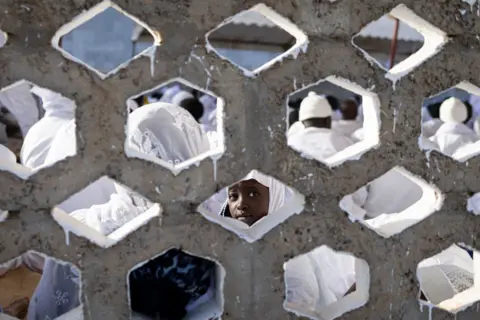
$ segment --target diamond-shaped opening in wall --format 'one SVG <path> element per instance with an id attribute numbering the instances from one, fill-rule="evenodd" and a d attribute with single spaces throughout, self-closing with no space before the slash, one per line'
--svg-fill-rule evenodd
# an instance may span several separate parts
<path id="1" fill-rule="evenodd" d="M 463 244 L 454 244 L 438 254 L 424 260 L 418 264 L 416 273 L 420 288 L 418 298 L 421 306 L 427 306 L 430 310 L 435 307 L 442 309 L 454 314 L 458 312 L 462 311 L 480 301 L 480 256 L 478 251 L 470 247 Z"/>
<path id="2" fill-rule="evenodd" d="M 401 167 L 395 167 L 378 178 L 370 182 L 353 193 L 342 198 L 339 204 L 341 209 L 347 213 L 352 221 L 358 221 L 381 236 L 387 238 L 401 232 L 406 229 L 418 223 L 440 209 L 443 203 L 444 198 L 439 189 L 416 176 Z"/>
<path id="3" fill-rule="evenodd" d="M 289 146 L 306 158 L 314 159 L 332 167 L 339 165 L 348 160 L 357 160 L 367 151 L 379 145 L 380 115 L 380 103 L 377 95 L 347 80 L 331 76 L 325 79 L 296 91 L 289 95 L 286 102 L 287 114 L 287 141 Z"/>
<path id="4" fill-rule="evenodd" d="M 241 180 L 228 187 L 222 189 L 200 205 L 197 210 L 208 220 L 221 225 L 239 236 L 249 242 L 253 242 L 257 240 L 272 229 L 284 221 L 294 214 L 299 214 L 303 209 L 305 201 L 304 196 L 281 182 L 256 170 L 253 170 Z"/>
<path id="5" fill-rule="evenodd" d="M 306 51 L 308 44 L 308 38 L 300 29 L 291 22 L 263 4 L 258 4 L 250 9 L 242 12 L 226 20 L 216 28 L 206 34 L 207 49 L 214 52 L 222 58 L 227 60 L 244 71 L 245 75 L 252 76 L 270 67 L 275 63 L 288 56 L 297 56 L 301 50 Z"/>
<path id="6" fill-rule="evenodd" d="M 149 27 L 145 23 L 130 15 L 109 0 L 102 2 L 76 17 L 69 23 L 61 27 L 52 39 L 52 45 L 67 58 L 83 65 L 95 72 L 103 79 L 115 73 L 120 69 L 125 67 L 133 60 L 143 56 L 150 57 L 153 66 L 156 47 L 160 44 L 161 40 L 159 33 Z"/>
<path id="7" fill-rule="evenodd" d="M 134 267 L 127 276 L 128 297 L 131 310 L 131 319 L 140 320 L 168 319 L 189 320 L 219 319 L 223 313 L 224 303 L 223 290 L 225 274 L 225 270 L 221 264 L 208 258 L 200 257 L 176 248 L 173 248 Z"/>
<path id="8" fill-rule="evenodd" d="M 105 248 L 111 247 L 142 226 L 146 224 L 154 217 L 160 217 L 162 210 L 161 206 L 150 201 L 129 188 L 116 182 L 107 176 L 103 176 L 66 200 L 53 208 L 52 213 L 53 218 L 65 229 L 67 245 L 69 242 L 69 236 L 70 232 L 85 238 L 98 245 Z"/>
<path id="9" fill-rule="evenodd" d="M 370 61 L 375 63 L 387 72 L 386 77 L 394 82 L 411 71 L 429 58 L 436 54 L 448 40 L 447 34 L 442 31 L 418 16 L 411 10 L 401 3 L 389 13 L 379 19 L 368 24 L 356 35 L 352 39 L 352 44 L 363 52 L 366 58 Z"/>
<path id="10" fill-rule="evenodd" d="M 366 304 L 369 298 L 370 272 L 367 262 L 348 253 L 335 251 L 327 246 L 323 245 L 307 253 L 295 257 L 284 263 L 285 297 L 283 305 L 286 310 L 294 313 L 298 316 L 302 316 L 317 320 L 333 320 L 348 312 L 361 307 Z"/>
<path id="11" fill-rule="evenodd" d="M 37 319 L 80 320 L 84 319 L 81 300 L 82 283 L 80 270 L 74 265 L 34 251 L 29 251 L 0 265 L 0 319 L 5 320 Z"/>
<path id="12" fill-rule="evenodd" d="M 433 150 L 437 151 L 458 161 L 463 162 L 479 154 L 480 154 L 480 88 L 468 82 L 462 82 L 456 86 L 424 100 L 421 111 L 422 127 L 419 143 L 420 148 L 428 151 Z"/>
<path id="13" fill-rule="evenodd" d="M 203 89 L 181 78 L 175 78 L 154 88 L 131 97 L 127 101 L 128 120 L 126 130 L 125 152 L 127 156 L 139 158 L 150 161 L 168 168 L 175 174 L 209 157 L 215 162 L 225 152 L 223 121 L 224 100 L 213 93 Z"/>
<path id="14" fill-rule="evenodd" d="M 6 44 L 8 40 L 8 36 L 6 32 L 5 32 L 0 29 L 0 48 L 1 48 L 6 45 Z"/>
<path id="15" fill-rule="evenodd" d="M 0 90 L 0 170 L 9 171 L 24 179 L 41 169 L 50 166 L 59 161 L 76 154 L 76 136 L 75 113 L 76 106 L 75 102 L 51 90 L 39 87 L 25 80 L 22 80 Z"/>

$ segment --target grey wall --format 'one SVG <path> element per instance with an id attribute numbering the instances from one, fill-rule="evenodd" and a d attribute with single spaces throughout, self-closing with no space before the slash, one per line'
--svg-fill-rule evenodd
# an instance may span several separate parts
<path id="1" fill-rule="evenodd" d="M 98 1 L 90 0 L 56 1 L 17 0 L 0 0 L 2 29 L 11 34 L 9 45 L 0 50 L 0 85 L 4 86 L 23 78 L 57 91 L 77 101 L 79 155 L 42 171 L 26 182 L 4 172 L 0 173 L 0 207 L 13 211 L 11 218 L 0 225 L 0 261 L 7 261 L 30 248 L 74 263 L 83 271 L 85 319 L 127 319 L 126 274 L 133 265 L 173 246 L 181 246 L 190 252 L 218 259 L 226 269 L 225 295 L 226 301 L 224 319 L 292 319 L 296 318 L 282 309 L 284 290 L 282 264 L 288 259 L 323 244 L 350 252 L 368 261 L 371 269 L 371 298 L 365 307 L 343 316 L 342 320 L 428 319 L 428 313 L 421 313 L 415 299 L 418 288 L 415 277 L 415 269 L 418 262 L 458 241 L 480 248 L 477 239 L 479 219 L 464 211 L 469 192 L 480 190 L 478 157 L 463 165 L 433 152 L 429 161 L 416 145 L 420 129 L 420 109 L 423 99 L 467 79 L 479 86 L 480 62 L 479 45 L 476 35 L 480 29 L 480 18 L 469 11 L 463 17 L 458 10 L 470 8 L 459 0 L 432 2 L 428 0 L 360 0 L 356 1 L 266 0 L 266 4 L 297 23 L 310 37 L 308 52 L 278 64 L 255 79 L 248 79 L 230 65 L 205 50 L 203 35 L 224 19 L 255 4 L 254 0 L 154 1 L 118 1 L 119 6 L 161 31 L 165 43 L 157 51 L 155 76 L 150 78 L 149 61 L 145 59 L 135 61 L 125 70 L 104 81 L 77 64 L 67 61 L 50 46 L 50 39 L 59 27 Z M 214 92 L 226 99 L 225 119 L 227 152 L 218 163 L 217 181 L 213 181 L 213 164 L 207 160 L 175 177 L 168 171 L 150 163 L 124 157 L 123 148 L 126 98 L 179 75 Z M 346 78 L 378 93 L 382 104 L 381 147 L 365 154 L 361 159 L 332 169 L 300 157 L 286 146 L 284 100 L 297 83 L 306 85 L 333 74 Z M 63 231 L 50 216 L 50 208 L 105 173 L 164 206 L 165 213 L 162 220 L 152 221 L 112 248 L 105 250 L 73 235 L 70 246 L 66 246 Z M 302 214 L 291 218 L 254 244 L 247 244 L 231 233 L 203 218 L 194 208 L 221 187 L 232 183 L 254 168 L 285 182 L 307 196 L 307 206 Z M 438 186 L 447 195 L 443 209 L 421 223 L 388 240 L 379 237 L 371 231 L 350 222 L 338 207 L 339 199 L 395 166 L 400 165 Z M 367 23 L 379 17 L 401 2 L 453 37 L 442 51 L 396 84 L 395 90 L 378 67 L 370 65 L 350 44 L 350 38 Z M 479 319 L 480 315 L 474 308 L 458 316 L 459 320 Z M 442 311 L 434 311 L 434 320 L 454 319 Z M 192 52 L 203 59 L 189 58 Z M 395 108 L 399 116 L 393 118 Z"/>

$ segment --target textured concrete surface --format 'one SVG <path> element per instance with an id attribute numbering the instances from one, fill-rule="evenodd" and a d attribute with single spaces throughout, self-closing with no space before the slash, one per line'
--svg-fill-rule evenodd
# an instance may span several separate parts
<path id="1" fill-rule="evenodd" d="M 79 154 L 39 173 L 26 182 L 4 172 L 0 173 L 0 208 L 11 210 L 13 214 L 0 228 L 0 261 L 8 260 L 31 248 L 74 263 L 83 270 L 85 319 L 127 319 L 126 273 L 133 265 L 173 246 L 180 246 L 194 253 L 215 258 L 226 268 L 224 319 L 295 319 L 282 308 L 284 292 L 282 264 L 288 259 L 324 244 L 338 250 L 349 251 L 368 262 L 371 269 L 371 298 L 366 306 L 340 318 L 345 320 L 374 319 L 428 319 L 427 311 L 422 314 L 415 299 L 418 289 L 414 271 L 418 262 L 458 241 L 477 247 L 478 219 L 465 211 L 468 193 L 480 191 L 478 156 L 463 165 L 437 153 L 432 154 L 429 167 L 416 142 L 420 131 L 420 108 L 423 98 L 448 88 L 465 79 L 480 86 L 480 44 L 475 35 L 480 29 L 480 17 L 460 0 L 408 0 L 402 1 L 418 14 L 449 34 L 452 39 L 441 52 L 396 84 L 395 90 L 379 68 L 370 65 L 350 43 L 350 39 L 363 25 L 377 18 L 401 2 L 396 0 L 339 0 L 334 3 L 318 0 L 269 0 L 265 3 L 293 21 L 308 34 L 311 42 L 306 53 L 278 64 L 255 79 L 248 79 L 229 64 L 206 52 L 203 35 L 225 18 L 253 5 L 256 1 L 242 0 L 167 1 L 163 0 L 118 0 L 117 4 L 161 32 L 165 43 L 157 51 L 155 76 L 151 78 L 148 59 L 137 60 L 126 69 L 104 81 L 77 64 L 67 61 L 50 46 L 50 39 L 58 28 L 76 15 L 98 2 L 91 0 L 56 1 L 50 0 L 0 0 L 0 27 L 10 34 L 9 43 L 0 50 L 0 87 L 24 78 L 57 91 L 77 101 Z M 213 180 L 213 162 L 207 160 L 175 177 L 169 171 L 143 161 L 125 158 L 123 148 L 126 98 L 179 75 L 203 88 L 208 83 L 203 64 L 195 58 L 188 62 L 191 51 L 202 57 L 204 66 L 212 67 L 210 89 L 226 99 L 225 115 L 227 152 L 219 162 L 217 182 Z M 355 161 L 331 170 L 316 162 L 303 159 L 286 146 L 284 98 L 293 90 L 293 82 L 309 84 L 332 74 L 344 77 L 378 93 L 382 103 L 382 127 L 381 146 Z M 162 220 L 152 221 L 112 248 L 105 250 L 73 235 L 70 246 L 66 246 L 63 231 L 50 217 L 50 208 L 105 173 L 164 206 L 165 212 Z M 291 218 L 254 244 L 247 244 L 220 226 L 211 224 L 195 212 L 195 207 L 217 189 L 233 182 L 254 168 L 271 175 L 297 189 L 307 197 L 307 206 L 302 214 Z M 388 240 L 382 239 L 370 231 L 350 222 L 338 207 L 339 199 L 395 166 L 399 165 L 435 184 L 446 194 L 446 200 L 442 210 L 419 224 Z M 475 307 L 457 316 L 459 320 L 479 319 Z M 444 312 L 434 311 L 434 320 L 454 318 Z M 394 131 L 393 112 L 399 110 Z M 469 10 L 462 16 L 458 10 L 463 8 Z"/>

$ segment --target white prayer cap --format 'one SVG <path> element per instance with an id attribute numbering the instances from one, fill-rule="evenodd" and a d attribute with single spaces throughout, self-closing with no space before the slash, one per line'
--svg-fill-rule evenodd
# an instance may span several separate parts
<path id="1" fill-rule="evenodd" d="M 303 99 L 300 105 L 299 116 L 299 121 L 302 121 L 314 118 L 324 118 L 332 116 L 332 108 L 327 99 L 323 97 L 318 95 L 314 92 L 309 92 L 308 96 Z"/>
<path id="2" fill-rule="evenodd" d="M 443 102 L 440 107 L 440 120 L 446 123 L 461 123 L 468 119 L 468 113 L 467 108 L 463 102 L 457 98 L 451 97 Z"/>

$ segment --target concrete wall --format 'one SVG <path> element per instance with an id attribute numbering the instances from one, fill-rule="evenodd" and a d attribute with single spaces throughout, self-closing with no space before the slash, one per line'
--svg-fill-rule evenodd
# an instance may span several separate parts
<path id="1" fill-rule="evenodd" d="M 328 1 L 294 0 L 267 0 L 266 4 L 293 21 L 310 36 L 310 44 L 307 53 L 279 64 L 254 79 L 247 79 L 236 68 L 205 51 L 203 35 L 224 19 L 255 4 L 252 0 L 155 1 L 143 0 L 136 1 L 118 0 L 118 5 L 163 33 L 164 45 L 158 49 L 155 75 L 151 78 L 148 59 L 137 60 L 124 70 L 104 81 L 77 64 L 67 61 L 50 46 L 50 40 L 56 30 L 82 11 L 96 4 L 96 0 L 55 1 L 51 0 L 0 0 L 1 28 L 10 34 L 9 44 L 0 50 L 0 87 L 24 78 L 57 91 L 77 101 L 78 155 L 39 173 L 26 182 L 4 172 L 0 173 L 0 208 L 12 211 L 11 217 L 0 225 L 0 261 L 7 261 L 30 248 L 74 263 L 83 270 L 85 319 L 128 319 L 126 273 L 133 265 L 173 246 L 180 246 L 191 252 L 218 259 L 226 269 L 224 319 L 295 319 L 282 308 L 284 289 L 282 264 L 288 259 L 325 243 L 335 249 L 349 251 L 368 262 L 371 269 L 371 298 L 366 306 L 340 318 L 345 320 L 428 319 L 428 313 L 420 313 L 416 297 L 418 289 L 414 271 L 418 262 L 458 241 L 480 248 L 477 239 L 479 220 L 465 211 L 468 193 L 480 191 L 478 156 L 463 165 L 435 152 L 428 160 L 418 147 L 417 140 L 420 133 L 420 107 L 424 98 L 466 80 L 480 86 L 480 43 L 476 38 L 480 25 L 480 19 L 461 1 L 406 0 L 402 1 L 419 15 L 451 35 L 452 39 L 442 51 L 396 84 L 395 90 L 378 67 L 370 65 L 350 44 L 350 39 L 362 26 L 379 17 L 401 2 L 397 0 L 338 0 L 332 4 Z M 225 123 L 227 151 L 218 164 L 217 181 L 213 181 L 213 164 L 207 160 L 175 177 L 167 170 L 143 161 L 125 158 L 123 147 L 126 98 L 178 75 L 203 87 L 209 82 L 210 89 L 226 99 Z M 316 162 L 303 159 L 286 146 L 284 98 L 293 90 L 293 82 L 307 85 L 332 74 L 347 78 L 378 93 L 382 104 L 382 125 L 381 146 L 355 161 L 330 170 Z M 152 221 L 112 248 L 105 250 L 73 235 L 70 246 L 66 246 L 63 231 L 50 216 L 50 208 L 106 173 L 165 207 L 163 219 Z M 210 223 L 195 211 L 196 206 L 221 187 L 232 183 L 254 168 L 287 183 L 307 196 L 307 204 L 304 213 L 289 219 L 254 244 L 248 244 L 221 227 Z M 339 199 L 395 166 L 399 165 L 435 184 L 446 194 L 443 209 L 421 223 L 386 241 L 358 224 L 352 224 L 338 206 Z M 457 317 L 462 320 L 478 319 L 480 315 L 475 307 Z M 434 320 L 454 318 L 443 312 L 434 310 Z M 203 66 L 212 67 L 210 82 Z M 189 59 L 192 52 L 204 59 Z M 459 9 L 468 9 L 465 15 L 460 15 Z"/>

